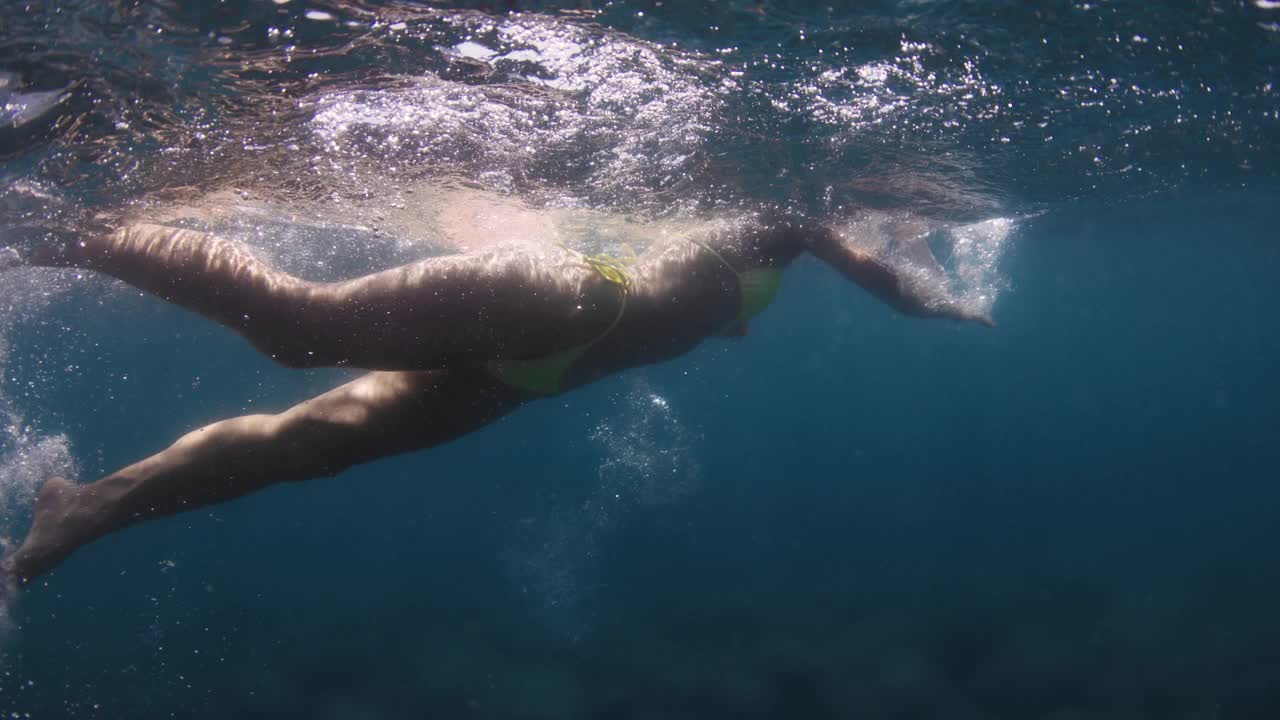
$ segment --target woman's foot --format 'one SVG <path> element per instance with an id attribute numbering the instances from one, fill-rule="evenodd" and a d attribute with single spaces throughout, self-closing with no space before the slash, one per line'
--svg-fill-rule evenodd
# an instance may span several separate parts
<path id="1" fill-rule="evenodd" d="M 81 529 L 76 527 L 74 506 L 81 487 L 59 477 L 54 477 L 47 481 L 40 491 L 36 501 L 32 525 L 23 544 L 0 564 L 0 575 L 9 574 L 18 584 L 26 584 L 51 569 L 64 559 L 75 547 L 73 540 Z"/>

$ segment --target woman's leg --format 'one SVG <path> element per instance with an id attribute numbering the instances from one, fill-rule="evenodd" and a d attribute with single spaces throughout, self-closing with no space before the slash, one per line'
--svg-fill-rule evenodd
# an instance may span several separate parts
<path id="1" fill-rule="evenodd" d="M 468 433 L 502 417 L 523 402 L 522 396 L 475 370 L 372 373 L 275 415 L 248 415 L 218 422 L 187 434 L 165 450 L 88 485 L 78 486 L 61 479 L 50 480 L 39 494 L 32 526 L 24 542 L 0 567 L 24 584 L 48 571 L 80 547 L 108 533 L 145 520 L 231 500 L 274 484 L 335 475 L 348 467 L 395 454 L 432 447 Z"/>
<path id="2" fill-rule="evenodd" d="M 537 356 L 585 342 L 603 332 L 616 314 L 617 291 L 594 272 L 555 248 L 500 256 L 452 256 L 435 258 L 340 283 L 309 282 L 270 267 L 242 245 L 201 231 L 148 224 L 135 224 L 113 231 L 35 247 L 24 260 L 31 265 L 80 268 L 103 272 L 242 333 L 257 348 L 289 367 L 345 366 L 386 370 L 418 370 L 511 357 Z"/>

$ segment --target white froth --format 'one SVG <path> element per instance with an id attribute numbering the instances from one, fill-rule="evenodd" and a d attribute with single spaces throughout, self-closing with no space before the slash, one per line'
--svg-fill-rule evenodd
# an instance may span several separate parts
<path id="1" fill-rule="evenodd" d="M 500 19 L 472 19 L 474 35 L 494 38 L 485 44 L 470 39 L 448 48 L 448 53 L 490 66 L 495 73 L 522 77 L 520 83 L 478 84 L 429 77 L 406 79 L 399 87 L 334 91 L 307 100 L 314 113 L 308 126 L 319 146 L 345 170 L 367 159 L 385 174 L 412 168 L 448 168 L 497 190 L 527 195 L 555 188 L 553 199 L 560 205 L 630 205 L 651 200 L 655 191 L 692 174 L 731 87 L 706 81 L 715 63 L 607 32 L 552 21 L 535 15 Z"/>
<path id="2" fill-rule="evenodd" d="M 984 314 L 990 313 L 1000 293 L 1009 287 L 1008 277 L 1000 271 L 1000 263 L 1008 248 L 1015 223 L 1010 218 L 995 218 L 977 223 L 950 228 L 948 232 L 951 239 L 951 272 L 953 276 L 953 289 L 965 308 Z"/>
<path id="3" fill-rule="evenodd" d="M 45 433 L 32 426 L 25 410 L 8 392 L 8 362 L 11 350 L 10 337 L 15 327 L 31 319 L 44 310 L 50 300 L 64 290 L 57 275 L 49 272 L 23 269 L 0 272 L 0 536 L 12 539 L 23 530 L 36 492 L 46 479 L 55 475 L 75 477 L 76 469 L 68 438 L 61 433 Z"/>
<path id="4" fill-rule="evenodd" d="M 974 223 L 947 225 L 907 214 L 868 212 L 834 225 L 846 241 L 872 256 L 904 278 L 924 296 L 950 300 L 955 306 L 974 314 L 985 316 L 990 314 L 1000 294 L 1010 286 L 1008 278 L 1001 268 L 1001 263 L 1008 249 L 1016 223 L 1013 219 L 1000 217 Z"/>

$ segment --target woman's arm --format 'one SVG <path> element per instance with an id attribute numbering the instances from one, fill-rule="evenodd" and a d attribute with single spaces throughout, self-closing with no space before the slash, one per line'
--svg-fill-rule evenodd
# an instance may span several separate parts
<path id="1" fill-rule="evenodd" d="M 893 267 L 881 261 L 865 250 L 857 247 L 836 231 L 826 227 L 815 229 L 809 249 L 820 259 L 832 266 L 848 278 L 887 304 L 903 313 L 919 317 L 945 318 L 977 322 L 990 327 L 996 325 L 989 314 L 964 307 L 945 287 L 945 278 L 936 273 L 920 272 L 933 277 L 913 277 L 902 269 Z"/>

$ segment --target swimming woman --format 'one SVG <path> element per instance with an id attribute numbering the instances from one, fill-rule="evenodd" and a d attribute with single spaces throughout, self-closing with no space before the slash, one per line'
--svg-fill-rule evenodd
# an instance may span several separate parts
<path id="1" fill-rule="evenodd" d="M 309 282 L 272 268 L 239 244 L 202 231 L 144 223 L 5 252 L 24 265 L 83 269 L 105 273 L 237 331 L 258 349 L 286 367 L 349 367 L 374 371 L 278 414 L 247 415 L 216 422 L 183 436 L 167 449 L 84 486 L 53 477 L 40 490 L 26 541 L 0 562 L 0 574 L 19 584 L 30 583 L 92 540 L 144 520 L 227 501 L 278 483 L 331 476 L 360 463 L 442 444 L 489 424 L 527 402 L 566 391 L 621 370 L 675 358 L 714 334 L 738 334 L 776 295 L 784 268 L 807 251 L 895 308 L 911 315 L 991 323 L 986 315 L 966 309 L 942 287 L 890 266 L 830 227 L 793 218 L 735 223 L 666 238 L 630 261 L 581 254 L 556 246 L 431 258 L 344 282 Z M 923 237 L 915 237 L 916 253 L 929 254 Z"/>

